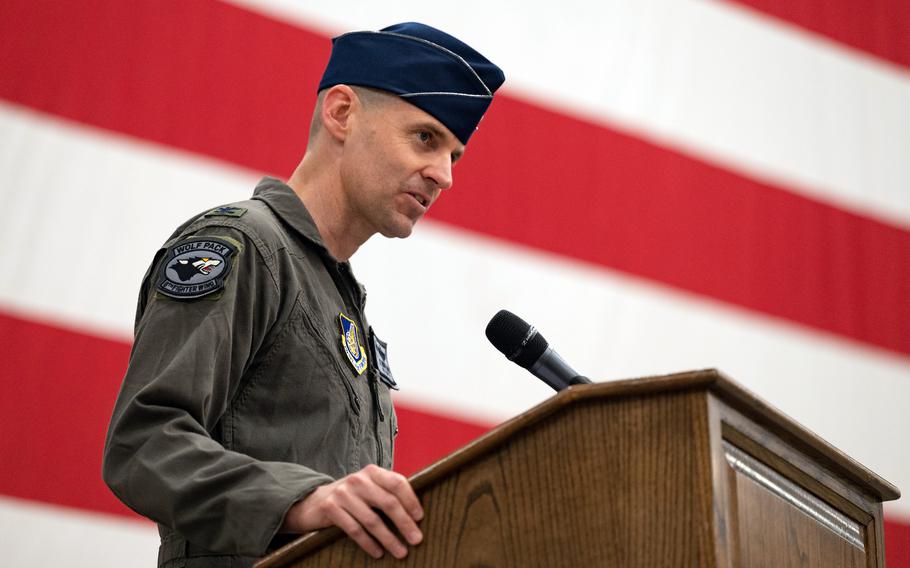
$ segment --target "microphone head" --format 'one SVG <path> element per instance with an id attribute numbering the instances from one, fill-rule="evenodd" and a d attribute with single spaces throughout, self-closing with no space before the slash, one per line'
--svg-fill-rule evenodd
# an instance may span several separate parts
<path id="1" fill-rule="evenodd" d="M 494 347 L 502 353 L 510 360 L 523 367 L 529 369 L 540 357 L 548 347 L 548 342 L 535 328 L 516 315 L 506 310 L 500 310 L 489 322 L 485 331 L 487 337 Z"/>

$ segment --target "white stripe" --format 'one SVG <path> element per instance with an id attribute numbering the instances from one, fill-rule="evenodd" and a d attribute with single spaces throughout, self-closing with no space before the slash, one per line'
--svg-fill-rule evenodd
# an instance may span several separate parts
<path id="1" fill-rule="evenodd" d="M 910 487 L 910 457 L 906 448 L 890 441 L 910 431 L 910 360 L 902 357 L 606 270 L 423 222 L 410 240 L 372 239 L 354 258 L 355 271 L 369 289 L 369 314 L 378 334 L 389 342 L 390 360 L 402 388 L 400 399 L 446 413 L 498 422 L 551 395 L 548 389 L 489 347 L 482 332 L 490 316 L 504 306 L 531 321 L 579 371 L 595 379 L 613 379 L 716 366 L 900 487 Z M 256 179 L 245 172 L 0 106 L 0 157 L 20 147 L 18 158 L 0 161 L 0 179 L 6 180 L 0 226 L 0 266 L 16 268 L 2 271 L 0 303 L 44 316 L 55 314 L 73 324 L 129 337 L 139 279 L 157 247 L 180 221 L 201 209 L 248 195 Z M 895 509 L 910 515 L 910 508 L 899 503 Z"/>
<path id="2" fill-rule="evenodd" d="M 49 118 L 15 106 L 0 103 L 0 171 L 3 175 L 0 267 L 0 300 L 15 310 L 27 310 L 42 317 L 131 338 L 136 293 L 149 261 L 174 229 L 188 217 L 211 206 L 247 198 L 257 177 L 236 168 L 148 143 Z"/>
<path id="3" fill-rule="evenodd" d="M 416 20 L 440 27 L 466 41 L 504 69 L 508 91 L 597 122 L 601 121 L 762 180 L 907 226 L 910 221 L 910 72 L 730 3 L 702 0 L 587 1 L 583 0 L 522 4 L 467 0 L 459 3 L 353 1 L 341 12 L 333 0 L 233 0 L 238 3 L 335 33 L 352 29 L 377 29 L 398 21 Z M 558 143 L 558 135 L 540 143 Z"/>
<path id="4" fill-rule="evenodd" d="M 0 545 L 2 549 L 3 565 L 18 568 L 46 568 L 50 566 L 66 566 L 70 568 L 122 568 L 126 566 L 154 566 L 157 556 L 159 540 L 157 529 L 151 522 L 80 511 L 4 497 L 0 497 Z"/>

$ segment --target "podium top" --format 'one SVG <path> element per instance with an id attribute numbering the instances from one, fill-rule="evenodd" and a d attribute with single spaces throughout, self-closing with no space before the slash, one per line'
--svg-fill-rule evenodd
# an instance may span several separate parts
<path id="1" fill-rule="evenodd" d="M 538 422 L 566 407 L 580 402 L 595 399 L 611 399 L 692 390 L 709 390 L 730 406 L 761 424 L 768 426 L 811 456 L 830 466 L 868 492 L 884 501 L 894 500 L 900 497 L 899 489 L 820 437 L 740 385 L 717 369 L 707 369 L 665 375 L 571 386 L 523 413 L 505 422 L 442 460 L 431 465 L 414 475 L 410 480 L 417 491 L 477 457 L 494 449 L 517 432 Z"/>

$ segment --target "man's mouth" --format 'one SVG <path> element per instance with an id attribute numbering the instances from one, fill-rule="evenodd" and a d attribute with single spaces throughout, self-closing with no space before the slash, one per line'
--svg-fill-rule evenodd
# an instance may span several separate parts
<path id="1" fill-rule="evenodd" d="M 429 200 L 423 196 L 417 193 L 409 192 L 409 193 L 422 207 L 427 208 L 429 205 Z"/>

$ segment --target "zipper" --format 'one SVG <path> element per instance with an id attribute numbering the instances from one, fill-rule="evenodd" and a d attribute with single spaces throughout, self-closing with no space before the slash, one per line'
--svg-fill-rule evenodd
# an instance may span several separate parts
<path id="1" fill-rule="evenodd" d="M 376 407 L 378 416 L 379 422 L 385 422 L 385 415 L 382 409 L 379 393 L 379 380 L 372 368 L 370 371 L 371 376 L 370 381 L 371 393 L 373 397 L 373 401 Z"/>
<path id="2" fill-rule="evenodd" d="M 374 407 L 376 411 L 373 428 L 374 432 L 374 438 L 376 442 L 378 461 L 381 466 L 384 463 L 383 446 L 380 433 L 381 428 L 380 423 L 386 421 L 382 410 L 379 392 L 378 379 L 372 366 L 368 371 L 370 375 L 369 381 Z"/>

